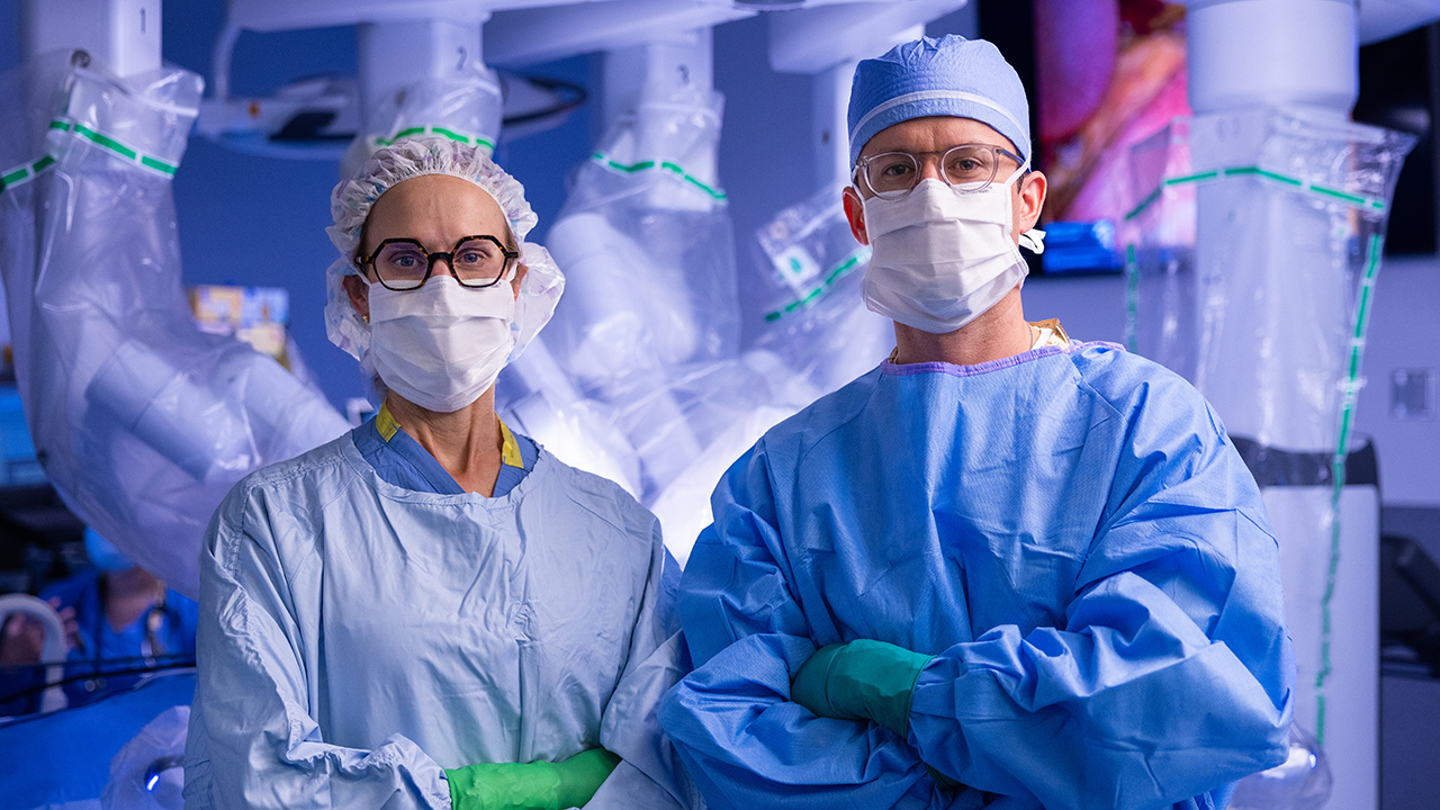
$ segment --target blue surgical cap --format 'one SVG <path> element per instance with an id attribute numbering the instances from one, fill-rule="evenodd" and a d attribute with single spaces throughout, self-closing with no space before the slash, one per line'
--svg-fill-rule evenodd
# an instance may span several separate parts
<path id="1" fill-rule="evenodd" d="M 990 126 L 1013 142 L 1020 156 L 1029 161 L 1031 149 L 1027 97 L 1018 74 L 991 42 L 950 35 L 938 39 L 927 37 L 897 46 L 879 58 L 863 60 L 857 66 L 852 85 L 848 114 L 851 165 L 857 160 L 864 145 L 881 130 L 910 119 L 928 116 L 954 116 L 975 119 Z"/>

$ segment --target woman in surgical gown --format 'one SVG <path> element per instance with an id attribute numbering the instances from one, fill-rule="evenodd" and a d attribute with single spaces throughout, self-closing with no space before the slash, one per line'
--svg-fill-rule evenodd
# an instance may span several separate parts
<path id="1" fill-rule="evenodd" d="M 402 140 L 380 151 L 333 195 L 331 237 L 342 254 L 329 273 L 328 327 L 332 340 L 359 358 L 386 396 L 377 417 L 332 443 L 249 475 L 234 488 L 212 519 L 202 556 L 198 684 L 187 745 L 186 807 L 377 808 L 673 807 L 691 804 L 693 793 L 662 741 L 654 716 L 658 700 L 679 677 L 672 587 L 665 586 L 666 554 L 656 519 L 613 482 L 568 467 L 499 420 L 494 410 L 494 377 L 549 318 L 563 282 L 544 248 L 519 242 L 536 222 L 519 185 L 475 147 L 431 137 Z"/>

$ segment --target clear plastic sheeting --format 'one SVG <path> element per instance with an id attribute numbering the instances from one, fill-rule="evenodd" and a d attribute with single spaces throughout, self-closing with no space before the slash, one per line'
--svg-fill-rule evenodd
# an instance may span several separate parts
<path id="1" fill-rule="evenodd" d="M 1376 751 L 1378 682 L 1374 661 L 1377 619 L 1378 497 L 1373 472 L 1363 474 L 1352 433 L 1367 323 L 1377 286 L 1389 207 L 1398 171 L 1414 140 L 1411 136 L 1305 110 L 1262 109 L 1181 120 L 1131 151 L 1131 171 L 1135 204 L 1125 221 L 1130 347 L 1187 376 L 1210 401 L 1262 490 L 1281 556 L 1281 577 L 1298 670 L 1295 719 L 1313 729 L 1333 768 L 1335 805 L 1372 808 L 1379 780 Z M 1274 801 L 1290 775 L 1254 784 L 1253 801 Z M 1299 808 L 1316 804 L 1253 804 Z"/>
<path id="2" fill-rule="evenodd" d="M 548 235 L 548 247 L 568 277 L 569 286 L 544 337 L 558 359 L 586 388 L 601 389 L 628 375 L 661 371 L 680 364 L 709 362 L 735 357 L 739 343 L 739 309 L 731 227 L 724 194 L 718 187 L 715 170 L 722 104 L 717 93 L 706 105 L 643 108 L 633 119 L 621 119 L 591 159 L 577 168 L 571 194 Z"/>
<path id="3" fill-rule="evenodd" d="M 1229 430 L 1275 448 L 1334 451 L 1348 387 L 1362 384 L 1350 362 L 1363 345 L 1363 324 L 1378 269 L 1389 201 L 1398 170 L 1414 139 L 1402 133 L 1291 112 L 1270 111 L 1199 117 L 1174 126 L 1137 147 L 1131 158 L 1138 205 L 1126 219 L 1134 258 L 1130 263 L 1134 348 L 1187 375 L 1218 409 Z"/>
<path id="4" fill-rule="evenodd" d="M 1126 292 L 1126 349 L 1143 354 L 1193 381 L 1196 361 L 1196 317 L 1198 313 L 1194 259 L 1195 245 L 1195 183 L 1186 181 L 1190 173 L 1189 118 L 1180 118 L 1130 150 L 1131 194 L 1140 201 L 1126 216 L 1121 227 L 1120 241 L 1125 242 Z"/>
<path id="5" fill-rule="evenodd" d="M 548 248 L 567 275 L 567 291 L 543 337 L 501 377 L 496 402 L 504 417 L 567 462 L 618 481 L 659 516 L 669 548 L 683 564 L 698 533 L 711 521 L 709 496 L 725 469 L 773 425 L 880 363 L 894 344 L 890 322 L 864 309 L 858 292 L 869 250 L 856 244 L 842 213 L 838 188 L 784 210 L 758 234 L 762 270 L 739 291 L 725 197 L 714 181 L 721 106 L 718 96 L 709 99 L 683 98 L 666 104 L 642 103 L 634 116 L 621 119 L 588 162 L 578 169 L 571 196 L 548 236 Z M 758 325 L 742 347 L 741 316 Z"/>
<path id="6" fill-rule="evenodd" d="M 150 722 L 116 754 L 110 765 L 111 777 L 100 798 L 100 810 L 182 810 L 184 803 L 181 795 L 184 784 L 183 763 L 191 706 L 179 705 L 167 709 Z"/>
<path id="7" fill-rule="evenodd" d="M 503 103 L 498 74 L 476 63 L 473 77 L 468 80 L 431 80 L 418 82 L 398 92 L 371 115 L 374 120 L 393 122 L 384 132 L 370 133 L 354 140 L 343 158 L 340 171 L 343 178 L 353 176 L 378 149 L 410 135 L 433 134 L 484 147 L 493 154 L 501 124 Z"/>
<path id="8" fill-rule="evenodd" d="M 0 165 L 7 167 L 0 205 L 5 222 L 0 249 L 18 384 L 39 461 L 69 507 L 131 558 L 184 594 L 196 595 L 199 542 L 213 509 L 238 478 L 259 466 L 296 455 L 343 433 L 349 425 L 314 387 L 240 341 L 197 330 L 184 294 L 171 184 L 184 152 L 203 84 L 198 75 L 174 68 L 117 80 L 79 54 L 42 60 L 6 81 L 24 91 L 3 97 L 28 99 L 26 110 L 8 109 L 23 135 L 0 141 Z M 23 177 L 8 167 L 26 167 Z"/>
<path id="9" fill-rule="evenodd" d="M 497 382 L 497 410 L 502 411 L 508 426 L 539 441 L 566 463 L 612 480 L 638 498 L 641 490 L 639 460 L 628 438 L 615 423 L 612 408 L 582 395 L 575 381 L 558 364 L 545 345 L 543 336 L 538 336 L 527 348 L 526 352 L 502 371 Z"/>
<path id="10" fill-rule="evenodd" d="M 871 250 L 855 240 L 843 211 L 840 187 L 831 187 L 816 193 L 809 199 L 783 209 L 755 233 L 758 279 L 744 287 L 746 312 L 759 313 L 761 320 L 754 330 L 751 348 L 774 353 L 787 367 L 770 375 L 792 387 L 805 386 L 807 390 L 793 390 L 788 398 L 807 403 L 855 379 L 879 364 L 894 347 L 893 322 L 868 310 L 862 302 L 861 287 Z"/>
<path id="11" fill-rule="evenodd" d="M 496 404 L 503 417 L 569 463 L 614 479 L 648 506 L 659 508 L 668 544 L 682 562 L 700 529 L 709 522 L 708 496 L 719 474 L 764 428 L 795 408 L 777 408 L 766 372 L 776 365 L 762 354 L 753 366 L 740 356 L 740 314 L 730 218 L 715 172 L 722 103 L 720 96 L 690 90 L 664 102 L 641 102 L 634 114 L 620 118 L 589 161 L 577 168 L 570 197 L 548 234 L 547 247 L 566 275 L 566 292 L 544 334 L 500 376 Z"/>
<path id="12" fill-rule="evenodd" d="M 1286 761 L 1275 767 L 1250 776 L 1240 781 L 1230 804 L 1231 810 L 1321 810 L 1330 798 L 1333 781 L 1326 756 L 1313 736 L 1296 724 L 1292 724 L 1289 733 L 1289 756 Z"/>

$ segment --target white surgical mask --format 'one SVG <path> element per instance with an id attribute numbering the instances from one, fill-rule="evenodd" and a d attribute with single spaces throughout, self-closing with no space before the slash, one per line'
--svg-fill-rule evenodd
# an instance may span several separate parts
<path id="1" fill-rule="evenodd" d="M 369 285 L 369 310 L 371 331 L 369 356 L 377 374 L 388 388 L 413 403 L 435 412 L 454 412 L 470 404 L 493 384 L 515 345 L 515 333 L 511 330 L 516 303 L 509 278 L 489 288 L 465 288 L 449 276 L 432 276 L 419 290 L 393 291 L 376 282 Z"/>
<path id="2" fill-rule="evenodd" d="M 975 192 L 957 192 L 940 179 L 923 179 L 906 195 L 892 200 L 875 197 L 862 201 L 866 230 L 873 251 L 863 284 L 863 297 L 869 309 L 895 321 L 931 333 L 942 334 L 955 331 L 985 312 L 1025 278 L 1029 270 L 1010 234 L 1013 226 L 1013 184 L 1025 173 L 1023 167 L 1008 180 Z"/>

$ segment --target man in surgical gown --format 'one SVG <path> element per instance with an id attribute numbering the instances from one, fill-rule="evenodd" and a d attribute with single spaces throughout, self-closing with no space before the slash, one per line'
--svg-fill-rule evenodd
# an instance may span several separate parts
<path id="1" fill-rule="evenodd" d="M 867 306 L 895 320 L 897 346 L 889 361 L 771 430 L 729 469 L 712 496 L 713 524 L 698 538 L 682 578 L 679 612 L 696 669 L 668 694 L 660 718 L 711 806 L 718 808 L 1222 808 L 1238 779 L 1284 761 L 1295 664 L 1282 614 L 1277 549 L 1256 486 L 1209 405 L 1178 375 L 1110 344 L 1072 342 L 1057 322 L 1026 324 L 1019 302 L 1025 270 L 1016 245 L 1042 245 L 1033 231 L 1046 190 L 1043 175 L 1031 171 L 1025 90 L 994 46 L 949 36 L 912 42 L 857 67 L 849 114 L 855 185 L 845 190 L 845 208 L 857 239 L 875 250 L 863 287 Z"/>

